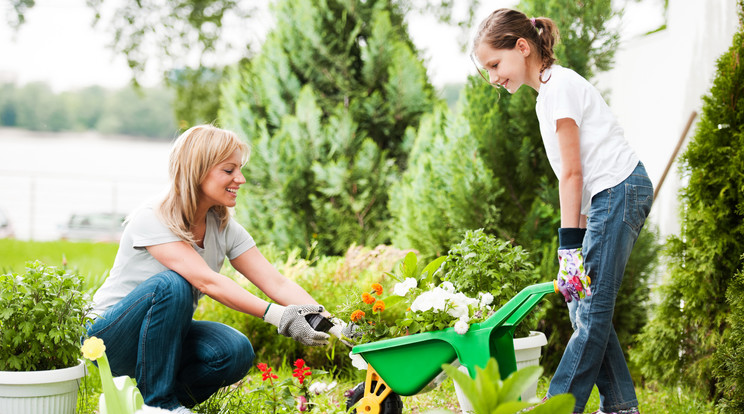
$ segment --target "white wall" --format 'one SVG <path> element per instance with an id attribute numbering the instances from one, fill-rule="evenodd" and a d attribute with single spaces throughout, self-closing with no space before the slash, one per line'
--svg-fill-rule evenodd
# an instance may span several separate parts
<path id="1" fill-rule="evenodd" d="M 736 0 L 669 0 L 666 30 L 623 41 L 617 54 L 615 68 L 597 78 L 597 86 L 602 90 L 611 89 L 610 93 L 605 95 L 624 129 L 628 140 L 644 162 L 654 185 L 658 187 L 662 175 L 692 111 L 700 112 L 703 95 L 708 93 L 715 75 L 715 64 L 719 56 L 729 49 L 738 24 Z M 652 209 L 650 221 L 658 226 L 663 237 L 679 233 L 677 193 L 683 182 L 677 173 L 677 163 L 669 171 Z M 692 136 L 695 129 L 694 124 L 687 137 Z"/>

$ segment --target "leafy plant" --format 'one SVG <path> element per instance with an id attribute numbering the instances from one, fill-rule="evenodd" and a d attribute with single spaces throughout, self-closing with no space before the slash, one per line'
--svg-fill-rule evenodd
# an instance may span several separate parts
<path id="1" fill-rule="evenodd" d="M 563 394 L 557 395 L 542 403 L 537 405 L 519 400 L 521 393 L 539 378 L 544 370 L 539 366 L 530 366 L 524 367 L 514 372 L 503 381 L 501 378 L 496 360 L 492 357 L 484 368 L 476 367 L 475 380 L 452 365 L 444 364 L 443 369 L 460 387 L 472 405 L 474 414 L 504 414 L 517 413 L 526 408 L 533 407 L 529 414 L 556 414 L 571 413 L 576 399 L 570 394 Z"/>
<path id="2" fill-rule="evenodd" d="M 10 273 L 0 276 L 0 370 L 11 371 L 29 371 L 65 368 L 77 365 L 80 357 L 80 339 L 84 332 L 84 323 L 89 320 L 88 313 L 91 307 L 88 295 L 84 293 L 82 280 L 77 274 L 71 273 L 62 268 L 47 266 L 38 261 L 27 263 L 25 274 Z"/>
<path id="3" fill-rule="evenodd" d="M 264 397 L 260 404 L 269 406 L 273 413 L 285 413 L 310 411 L 315 405 L 311 400 L 312 395 L 318 395 L 314 392 L 311 392 L 308 385 L 305 381 L 312 375 L 325 374 L 325 371 L 317 371 L 313 372 L 305 363 L 304 359 L 297 359 L 294 364 L 293 372 L 291 377 L 279 380 L 279 376 L 273 371 L 273 368 L 264 363 L 257 364 L 257 368 L 261 371 L 262 379 L 263 384 L 251 392 L 259 393 Z M 317 390 L 319 387 L 312 387 Z"/>
<path id="4" fill-rule="evenodd" d="M 451 248 L 440 273 L 442 280 L 451 282 L 456 289 L 471 297 L 481 292 L 487 292 L 493 295 L 494 299 L 493 306 L 498 309 L 515 296 L 522 289 L 539 281 L 539 276 L 534 271 L 534 267 L 527 252 L 520 246 L 515 246 L 508 241 L 498 239 L 492 235 L 487 234 L 482 229 L 467 231 L 462 241 Z M 532 313 L 517 328 L 517 336 L 528 336 L 529 330 L 535 328 L 537 318 L 536 314 Z"/>

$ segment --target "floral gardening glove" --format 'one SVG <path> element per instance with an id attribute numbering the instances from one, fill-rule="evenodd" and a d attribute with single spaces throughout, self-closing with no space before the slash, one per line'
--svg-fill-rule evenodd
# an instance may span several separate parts
<path id="1" fill-rule="evenodd" d="M 586 274 L 584 267 L 584 260 L 582 252 L 582 246 L 584 235 L 587 229 L 571 228 L 559 228 L 559 244 L 558 255 L 560 268 L 554 286 L 557 292 L 559 291 L 564 297 L 567 303 L 575 299 L 578 300 L 591 295 L 590 279 Z"/>
<path id="2" fill-rule="evenodd" d="M 328 344 L 329 334 L 314 330 L 305 318 L 306 315 L 314 313 L 321 313 L 324 308 L 319 305 L 290 305 L 286 307 L 275 304 L 270 304 L 264 316 L 264 320 L 277 327 L 278 333 L 292 338 L 305 345 L 312 346 L 319 346 Z"/>

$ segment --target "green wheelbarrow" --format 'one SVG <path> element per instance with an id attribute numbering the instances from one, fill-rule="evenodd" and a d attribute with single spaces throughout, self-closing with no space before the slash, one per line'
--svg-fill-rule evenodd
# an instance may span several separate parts
<path id="1" fill-rule="evenodd" d="M 547 294 L 555 292 L 554 282 L 547 282 L 526 287 L 485 321 L 471 325 L 469 330 L 463 335 L 456 333 L 453 328 L 421 333 L 354 346 L 351 353 L 361 355 L 368 364 L 366 380 L 356 388 L 347 401 L 347 409 L 358 402 L 358 412 L 375 414 L 379 413 L 390 414 L 403 412 L 400 396 L 412 396 L 424 390 L 443 372 L 441 366 L 458 360 L 461 365 L 467 368 L 469 375 L 474 379 L 477 366 L 484 368 L 491 357 L 497 360 L 501 377 L 505 378 L 517 369 L 513 339 L 515 328 L 526 316 Z"/>

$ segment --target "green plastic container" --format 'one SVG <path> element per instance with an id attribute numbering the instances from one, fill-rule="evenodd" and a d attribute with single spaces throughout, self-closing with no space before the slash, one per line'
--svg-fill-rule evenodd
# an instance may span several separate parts
<path id="1" fill-rule="evenodd" d="M 376 370 L 380 377 L 395 393 L 405 396 L 415 395 L 424 389 L 442 370 L 441 366 L 459 359 L 460 363 L 467 368 L 470 376 L 475 378 L 475 366 L 485 367 L 491 357 L 496 358 L 502 379 L 517 370 L 513 342 L 513 334 L 516 327 L 533 308 L 548 294 L 554 292 L 554 285 L 551 281 L 526 287 L 484 322 L 471 325 L 467 333 L 461 335 L 455 332 L 453 328 L 416 334 L 355 346 L 351 352 L 360 355 Z"/>

